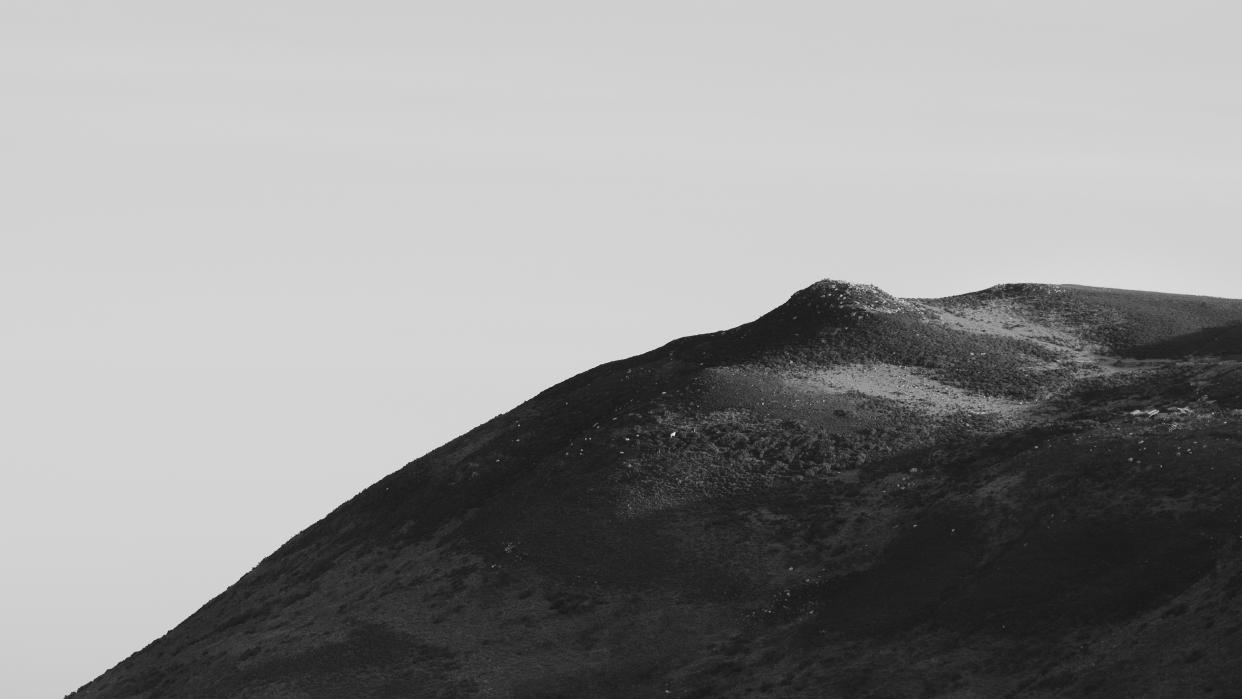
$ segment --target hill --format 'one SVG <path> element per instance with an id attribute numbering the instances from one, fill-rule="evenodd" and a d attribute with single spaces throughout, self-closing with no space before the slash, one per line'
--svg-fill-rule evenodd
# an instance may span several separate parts
<path id="1" fill-rule="evenodd" d="M 1227 696 L 1242 683 L 1242 305 L 1242 301 L 1072 286 L 1012 284 L 943 299 L 897 299 L 874 287 L 824 280 L 764 316 L 732 330 L 686 338 L 571 378 L 389 475 L 301 533 L 184 622 L 72 695 L 76 697 L 835 696 Z"/>

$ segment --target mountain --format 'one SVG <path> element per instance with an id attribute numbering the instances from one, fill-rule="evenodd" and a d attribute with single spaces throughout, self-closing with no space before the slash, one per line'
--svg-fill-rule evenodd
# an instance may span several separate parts
<path id="1" fill-rule="evenodd" d="M 823 280 L 751 324 L 690 338 L 577 375 L 390 474 L 302 532 L 184 622 L 75 693 L 73 697 L 555 697 L 1237 696 L 1242 671 L 1242 301 L 1078 286 L 1011 284 L 941 299 L 899 299 L 870 286 Z"/>

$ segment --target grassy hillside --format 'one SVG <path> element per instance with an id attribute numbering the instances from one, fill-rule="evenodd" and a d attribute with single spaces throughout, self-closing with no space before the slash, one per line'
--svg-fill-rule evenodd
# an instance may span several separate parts
<path id="1" fill-rule="evenodd" d="M 1240 302 L 1073 287 L 1009 285 L 950 299 L 898 300 L 874 288 L 823 281 L 751 324 L 689 339 L 573 377 L 393 473 L 300 534 L 175 629 L 74 694 L 79 697 L 738 696 L 1226 696 L 1242 682 L 1242 428 L 1242 362 L 1210 349 L 1229 348 Z"/>

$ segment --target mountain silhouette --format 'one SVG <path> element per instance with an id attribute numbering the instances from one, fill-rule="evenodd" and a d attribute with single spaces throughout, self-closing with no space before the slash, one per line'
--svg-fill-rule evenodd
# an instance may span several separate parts
<path id="1" fill-rule="evenodd" d="M 1008 284 L 945 299 L 898 299 L 873 286 L 822 280 L 755 321 L 727 331 L 689 337 L 568 379 L 385 477 L 296 536 L 181 624 L 70 696 L 77 697 L 601 697 L 1236 696 L 1242 673 L 1242 301 L 1067 285 Z"/>

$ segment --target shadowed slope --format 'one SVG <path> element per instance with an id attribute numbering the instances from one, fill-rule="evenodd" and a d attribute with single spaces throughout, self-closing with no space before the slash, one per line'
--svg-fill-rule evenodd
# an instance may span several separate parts
<path id="1" fill-rule="evenodd" d="M 1234 358 L 1242 358 L 1242 324 L 1236 324 L 1212 327 L 1134 347 L 1127 354 L 1141 358 L 1181 358 L 1193 356 L 1212 356 Z"/>
<path id="2" fill-rule="evenodd" d="M 1232 361 L 1122 360 L 1108 348 L 1180 342 L 1205 328 L 1242 320 L 1240 302 L 1072 287 L 1009 285 L 949 299 L 898 300 L 873 287 L 820 281 L 762 318 L 732 330 L 688 338 L 571 378 L 386 477 L 296 537 L 176 628 L 78 692 L 83 697 L 596 696 L 742 696 L 1066 695 L 1099 690 L 1166 696 L 1219 692 L 1242 681 L 1242 597 L 1242 494 L 1240 366 Z M 1183 645 L 1185 657 L 1165 654 L 1166 638 Z"/>

